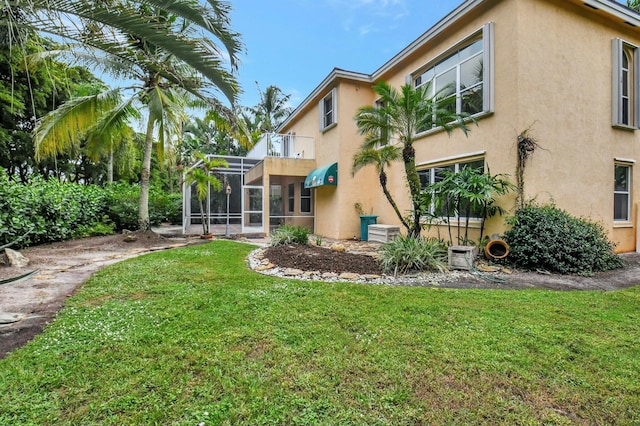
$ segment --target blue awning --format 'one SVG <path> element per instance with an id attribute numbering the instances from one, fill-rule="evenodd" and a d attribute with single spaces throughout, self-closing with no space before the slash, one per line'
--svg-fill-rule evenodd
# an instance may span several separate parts
<path id="1" fill-rule="evenodd" d="M 329 165 L 314 169 L 311 173 L 309 173 L 305 180 L 304 185 L 305 188 L 312 188 L 321 186 L 326 185 L 336 186 L 338 182 L 337 167 L 338 162 L 336 162 Z"/>

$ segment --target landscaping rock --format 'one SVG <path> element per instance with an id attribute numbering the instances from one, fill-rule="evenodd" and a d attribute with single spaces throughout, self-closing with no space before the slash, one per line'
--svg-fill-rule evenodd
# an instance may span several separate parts
<path id="1" fill-rule="evenodd" d="M 5 263 L 11 266 L 20 268 L 29 265 L 29 259 L 24 256 L 19 252 L 6 247 L 4 256 L 5 258 Z"/>
<path id="2" fill-rule="evenodd" d="M 338 277 L 339 279 L 355 281 L 359 279 L 360 279 L 360 275 L 355 273 L 346 272 L 342 272 Z"/>
<path id="3" fill-rule="evenodd" d="M 126 234 L 123 239 L 124 242 L 133 242 L 137 241 L 137 236 L 134 234 Z"/>
<path id="4" fill-rule="evenodd" d="M 331 250 L 337 251 L 340 252 L 345 252 L 345 246 L 342 244 L 335 244 L 331 246 Z"/>

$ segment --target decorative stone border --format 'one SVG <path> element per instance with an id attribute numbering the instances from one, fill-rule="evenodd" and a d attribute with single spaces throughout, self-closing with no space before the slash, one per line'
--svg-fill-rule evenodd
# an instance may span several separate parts
<path id="1" fill-rule="evenodd" d="M 446 273 L 426 272 L 408 275 L 402 275 L 395 277 L 391 275 L 360 274 L 345 272 L 340 274 L 329 272 L 307 271 L 291 268 L 284 268 L 276 266 L 264 257 L 265 248 L 258 248 L 250 253 L 247 259 L 248 267 L 253 270 L 264 275 L 301 280 L 310 280 L 330 282 L 345 282 L 374 284 L 396 286 L 414 286 L 437 287 L 444 283 L 456 281 L 462 278 L 472 277 L 469 273 L 458 271 L 454 271 Z"/>

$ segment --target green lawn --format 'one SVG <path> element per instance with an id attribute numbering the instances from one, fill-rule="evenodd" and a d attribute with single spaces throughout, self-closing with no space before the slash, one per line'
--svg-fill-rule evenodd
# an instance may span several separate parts
<path id="1" fill-rule="evenodd" d="M 640 287 L 614 292 L 582 292 L 453 290 L 299 281 L 266 277 L 246 269 L 245 258 L 252 246 L 226 241 L 216 241 L 202 245 L 150 254 L 114 265 L 99 272 L 71 299 L 55 321 L 35 341 L 0 362 L 0 425 L 102 425 L 329 424 L 333 425 L 444 424 L 603 424 L 640 425 Z"/>

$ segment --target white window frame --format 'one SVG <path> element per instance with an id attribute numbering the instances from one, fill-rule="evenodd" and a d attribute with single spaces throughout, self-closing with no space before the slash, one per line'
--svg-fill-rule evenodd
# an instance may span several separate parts
<path id="1" fill-rule="evenodd" d="M 483 73 L 482 83 L 476 83 L 476 87 L 482 85 L 483 95 L 483 101 L 482 110 L 471 115 L 475 118 L 495 112 L 494 110 L 494 22 L 489 22 L 480 29 L 454 45 L 414 72 L 407 77 L 407 83 L 411 84 L 415 87 L 419 87 L 427 83 L 427 80 L 416 85 L 416 80 L 422 76 L 423 74 L 448 58 L 457 51 L 461 50 L 479 40 L 482 40 L 483 44 L 482 52 L 475 55 L 482 55 Z M 452 66 L 451 69 L 456 69 L 456 86 L 455 90 L 456 100 L 456 112 L 461 113 L 462 103 L 461 92 L 466 92 L 469 88 L 460 89 L 460 65 L 470 58 L 466 59 Z M 435 85 L 432 83 L 432 89 L 435 95 Z M 432 131 L 434 129 L 428 129 L 420 133 Z M 434 76 L 431 81 L 438 76 Z"/>
<path id="2" fill-rule="evenodd" d="M 640 128 L 640 55 L 638 47 L 619 38 L 612 39 L 612 126 L 618 128 L 629 130 L 634 130 Z M 629 57 L 628 68 L 624 67 L 623 62 L 625 54 Z M 625 114 L 625 109 L 624 105 L 625 101 L 628 103 Z"/>
<path id="3" fill-rule="evenodd" d="M 337 91 L 335 87 L 325 96 L 322 99 L 319 103 L 320 121 L 320 131 L 324 132 L 336 126 L 337 124 Z M 331 109 L 329 110 L 325 107 L 329 98 L 330 100 Z M 329 117 L 331 121 L 327 124 L 327 117 Z"/>
<path id="4" fill-rule="evenodd" d="M 623 222 L 629 222 L 631 219 L 631 209 L 632 201 L 631 203 L 632 172 L 632 166 L 630 163 L 616 162 L 614 164 L 614 213 L 613 211 L 614 222 L 620 223 Z M 626 218 L 615 218 L 615 201 L 616 195 L 625 195 L 627 198 Z M 616 189 L 616 184 L 615 179 L 616 175 L 615 168 L 622 167 L 626 168 L 627 189 Z"/>
<path id="5" fill-rule="evenodd" d="M 429 183 L 435 183 L 435 177 L 436 169 L 445 167 L 454 166 L 454 172 L 459 174 L 461 166 L 471 163 L 482 161 L 483 163 L 483 170 L 486 169 L 486 162 L 484 157 L 480 157 L 472 158 L 467 157 L 465 158 L 459 158 L 456 162 L 440 163 L 436 165 L 431 165 L 418 171 L 420 172 L 429 171 Z M 471 216 L 469 219 L 471 223 L 481 222 L 482 218 Z M 435 214 L 435 206 L 431 205 L 429 208 L 429 212 L 433 215 Z M 462 220 L 466 220 L 466 216 L 460 216 L 459 219 Z M 440 219 L 452 219 L 452 217 L 447 218 L 443 215 Z"/>

